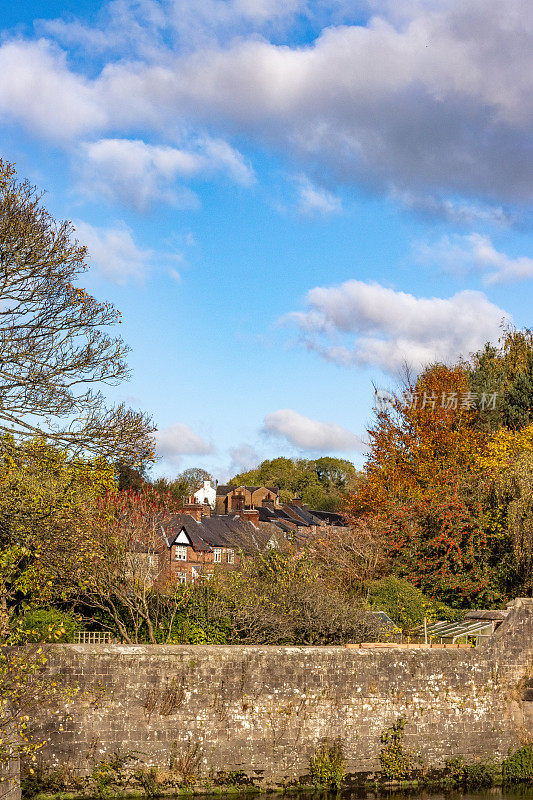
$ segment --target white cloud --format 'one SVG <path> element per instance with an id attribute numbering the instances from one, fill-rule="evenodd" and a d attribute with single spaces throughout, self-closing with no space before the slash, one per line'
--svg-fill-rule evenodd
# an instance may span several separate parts
<path id="1" fill-rule="evenodd" d="M 529 0 L 453 0 L 437 4 L 429 0 L 399 4 L 383 3 L 365 24 L 328 25 L 313 43 L 303 46 L 276 45 L 255 34 L 264 20 L 279 20 L 314 4 L 276 0 L 248 0 L 145 3 L 114 3 L 113 8 L 125 38 L 140 43 L 135 57 L 112 57 L 96 77 L 84 77 L 69 67 L 63 54 L 45 42 L 6 41 L 0 48 L 0 113 L 44 135 L 75 139 L 87 132 L 163 135 L 169 130 L 210 129 L 245 135 L 305 164 L 318 165 L 340 180 L 419 194 L 479 195 L 491 200 L 530 201 L 533 195 L 533 97 L 529 78 L 533 69 L 533 6 Z M 223 45 L 204 32 L 199 38 L 185 36 L 211 19 L 213 28 L 224 31 Z M 246 19 L 251 27 L 239 28 L 238 20 Z"/>
<path id="2" fill-rule="evenodd" d="M 288 314 L 283 321 L 294 323 L 300 329 L 302 343 L 310 350 L 318 353 L 325 359 L 343 366 L 360 365 L 373 365 L 393 373 L 406 363 L 416 369 L 436 360 L 446 362 L 455 360 L 460 354 L 465 356 L 481 347 L 487 341 L 495 341 L 498 337 L 502 320 L 510 320 L 509 314 L 489 301 L 482 292 L 463 291 L 449 298 L 420 298 L 373 283 L 352 280 L 335 287 L 318 287 L 307 293 L 308 311 Z"/>
<path id="3" fill-rule="evenodd" d="M 484 273 L 482 281 L 486 284 L 500 284 L 529 279 L 533 278 L 533 258 L 525 256 L 513 258 L 496 249 L 488 236 L 473 233 L 465 236 L 446 236 L 431 245 L 418 245 L 418 258 L 426 263 L 430 263 L 452 271 L 465 271 L 474 270 Z"/>
<path id="4" fill-rule="evenodd" d="M 51 20 L 39 19 L 33 23 L 39 33 L 50 36 L 65 45 L 81 48 L 92 53 L 101 53 L 107 51 L 136 54 L 147 57 L 153 54 L 155 44 L 162 44 L 160 34 L 167 26 L 168 21 L 162 5 L 154 0 L 112 0 L 100 8 L 95 25 L 90 25 L 75 19 L 68 21 L 60 18 Z"/>
<path id="5" fill-rule="evenodd" d="M 247 163 L 245 159 L 239 151 L 233 148 L 224 140 L 205 137 L 197 142 L 204 157 L 204 169 L 209 170 L 219 170 L 224 172 L 235 182 L 244 186 L 248 186 L 255 182 L 255 174 L 252 167 Z"/>
<path id="6" fill-rule="evenodd" d="M 65 55 L 49 42 L 43 41 L 30 42 L 17 40 L 3 43 L 0 47 L 0 119 L 20 122 L 37 135 L 65 141 L 107 124 L 107 115 L 99 97 L 96 84 L 71 71 L 68 66 Z"/>
<path id="7" fill-rule="evenodd" d="M 248 444 L 242 444 L 228 450 L 231 460 L 227 471 L 230 478 L 238 474 L 255 468 L 260 462 L 260 458 L 254 447 Z"/>
<path id="8" fill-rule="evenodd" d="M 362 440 L 357 436 L 337 423 L 329 422 L 323 422 L 306 417 L 290 409 L 282 409 L 265 416 L 263 431 L 268 434 L 284 438 L 291 444 L 301 449 L 321 452 L 330 451 L 348 451 L 361 450 L 363 446 Z"/>
<path id="9" fill-rule="evenodd" d="M 315 185 L 306 176 L 301 176 L 297 179 L 298 205 L 299 211 L 304 214 L 316 214 L 329 215 L 335 213 L 339 213 L 342 209 L 342 200 L 326 189 Z"/>
<path id="10" fill-rule="evenodd" d="M 439 5 L 428 2 L 409 4 L 410 15 L 398 23 L 383 12 L 364 25 L 329 27 L 310 46 L 294 47 L 272 44 L 258 37 L 239 38 L 223 47 L 210 44 L 166 62 L 163 67 L 135 68 L 119 64 L 107 73 L 108 92 L 135 97 L 138 109 L 144 103 L 144 113 L 154 115 L 156 106 L 162 120 L 177 110 L 187 118 L 228 126 L 312 163 L 320 163 L 341 179 L 401 189 L 435 187 L 458 193 L 467 192 L 524 200 L 532 197 L 533 160 L 531 156 L 533 100 L 528 77 L 533 67 L 533 8 L 527 0 L 493 0 L 489 8 L 484 0 L 451 0 Z"/>
<path id="11" fill-rule="evenodd" d="M 195 150 L 158 145 L 152 145 L 140 140 L 120 139 L 103 139 L 82 145 L 83 158 L 82 163 L 83 186 L 85 190 L 131 206 L 140 211 L 144 211 L 154 202 L 167 202 L 182 208 L 195 208 L 198 204 L 198 197 L 187 187 L 174 185 L 177 179 L 189 179 L 202 174 L 222 171 L 236 182 L 246 185 L 252 182 L 254 176 L 253 171 L 240 154 L 224 141 L 205 138 L 198 142 Z"/>
<path id="12" fill-rule="evenodd" d="M 151 53 L 155 41 L 163 48 L 163 37 L 174 46 L 190 47 L 228 36 L 242 35 L 255 31 L 272 28 L 279 30 L 280 25 L 289 24 L 297 12 L 305 12 L 307 4 L 304 0 L 163 0 L 159 3 L 152 0 L 113 0 L 101 9 L 95 26 L 90 26 L 77 20 L 66 22 L 61 19 L 37 21 L 37 27 L 39 31 L 52 36 L 64 44 L 86 48 L 102 52 L 109 50 L 146 55 Z"/>
<path id="13" fill-rule="evenodd" d="M 75 222 L 76 237 L 88 250 L 87 261 L 96 268 L 102 277 L 118 284 L 125 284 L 131 279 L 142 280 L 152 257 L 152 252 L 138 247 L 133 238 L 131 230 L 124 224 L 106 228 L 96 227 L 82 221 Z"/>
<path id="14" fill-rule="evenodd" d="M 166 460 L 171 462 L 178 460 L 183 455 L 206 455 L 213 452 L 213 446 L 200 437 L 189 427 L 183 423 L 174 423 L 164 429 L 156 431 L 154 435 L 158 454 Z"/>

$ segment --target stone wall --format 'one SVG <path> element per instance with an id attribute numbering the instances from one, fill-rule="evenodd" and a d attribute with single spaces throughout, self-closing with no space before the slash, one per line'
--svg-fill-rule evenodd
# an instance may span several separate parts
<path id="1" fill-rule="evenodd" d="M 405 743 L 426 767 L 443 767 L 445 759 L 459 755 L 470 761 L 489 756 L 503 757 L 533 733 L 527 686 L 533 662 L 533 600 L 520 600 L 490 642 L 479 649 L 371 649 L 334 647 L 110 646 L 53 645 L 49 650 L 49 667 L 80 687 L 75 699 L 55 714 L 43 716 L 35 733 L 49 740 L 40 757 L 49 765 L 69 764 L 85 774 L 92 759 L 115 750 L 142 752 L 147 763 L 167 766 L 173 749 L 183 755 L 200 746 L 203 772 L 242 769 L 251 775 L 263 776 L 266 783 L 279 783 L 306 774 L 311 754 L 322 741 L 341 739 L 349 772 L 379 770 L 380 734 L 400 716 L 406 717 Z"/>
<path id="2" fill-rule="evenodd" d="M 6 765 L 0 764 L 0 800 L 20 800 L 21 796 L 20 783 L 20 764 L 18 759 L 13 759 Z"/>

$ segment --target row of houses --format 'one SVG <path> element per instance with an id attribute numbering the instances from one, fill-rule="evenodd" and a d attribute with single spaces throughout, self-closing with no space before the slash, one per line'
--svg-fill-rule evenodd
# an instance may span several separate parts
<path id="1" fill-rule="evenodd" d="M 282 503 L 275 487 L 227 486 L 212 486 L 211 482 L 205 481 L 202 487 L 189 498 L 181 513 L 168 515 L 160 522 L 161 542 L 157 555 L 158 573 L 171 582 L 187 583 L 211 576 L 216 569 L 232 570 L 238 565 L 242 556 L 260 553 L 269 548 L 285 549 L 302 547 L 316 537 L 326 535 L 333 528 L 346 526 L 346 521 L 340 514 L 311 510 L 297 498 L 291 503 Z"/>

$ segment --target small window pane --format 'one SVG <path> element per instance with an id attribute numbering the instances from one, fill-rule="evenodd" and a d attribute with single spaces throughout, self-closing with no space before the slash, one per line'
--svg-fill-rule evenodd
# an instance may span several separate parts
<path id="1" fill-rule="evenodd" d="M 175 549 L 175 556 L 176 560 L 186 561 L 187 559 L 187 547 L 182 545 L 177 545 Z"/>

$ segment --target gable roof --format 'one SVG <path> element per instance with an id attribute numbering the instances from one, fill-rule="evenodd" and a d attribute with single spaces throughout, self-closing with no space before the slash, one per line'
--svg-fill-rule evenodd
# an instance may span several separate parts
<path id="1" fill-rule="evenodd" d="M 264 489 L 277 495 L 279 490 L 276 487 L 260 485 L 254 486 L 242 485 L 244 484 L 236 485 L 226 485 L 218 484 L 216 492 L 218 496 L 226 496 L 232 492 L 237 489 L 244 489 L 252 493 L 260 489 Z"/>
<path id="2" fill-rule="evenodd" d="M 241 549 L 245 552 L 256 552 L 263 549 L 270 537 L 258 529 L 251 523 L 235 515 L 218 515 L 202 518 L 201 522 L 196 521 L 193 517 L 187 514 L 176 514 L 166 523 L 166 540 L 169 547 L 176 543 L 181 531 L 185 532 L 189 539 L 194 550 L 198 552 L 209 552 L 218 547 Z"/>

